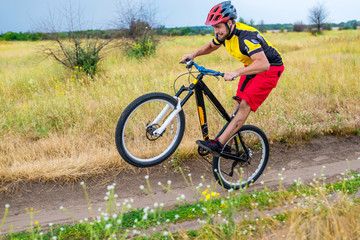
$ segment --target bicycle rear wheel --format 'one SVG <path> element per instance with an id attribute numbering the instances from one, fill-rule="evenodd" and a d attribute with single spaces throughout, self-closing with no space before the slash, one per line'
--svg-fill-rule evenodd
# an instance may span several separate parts
<path id="1" fill-rule="evenodd" d="M 180 143 L 184 133 L 185 127 L 185 116 L 182 110 L 174 117 L 161 135 L 156 135 L 156 130 L 160 128 L 165 121 L 176 108 L 178 102 L 175 98 L 163 93 L 149 93 L 138 98 L 131 103 L 124 111 L 119 119 L 116 129 L 115 136 L 115 140 L 118 151 L 124 160 L 137 167 L 148 167 L 156 165 L 162 162 L 171 156 L 177 148 Z"/>
<path id="2" fill-rule="evenodd" d="M 257 127 L 250 125 L 244 125 L 238 132 L 228 140 L 224 149 L 231 152 L 232 155 L 242 159 L 241 161 L 237 160 L 227 159 L 223 157 L 213 157 L 213 170 L 214 176 L 220 185 L 227 189 L 236 189 L 242 188 L 256 181 L 260 176 L 264 170 L 268 161 L 269 153 L 269 145 L 268 140 L 264 132 Z"/>

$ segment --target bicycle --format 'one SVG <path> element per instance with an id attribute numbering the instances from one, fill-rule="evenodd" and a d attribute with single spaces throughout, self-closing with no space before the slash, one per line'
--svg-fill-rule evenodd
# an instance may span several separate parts
<path id="1" fill-rule="evenodd" d="M 223 78 L 224 74 L 198 65 L 194 61 L 190 60 L 185 64 L 189 74 L 193 75 L 192 68 L 194 65 L 198 74 L 193 82 L 186 88 L 183 84 L 174 96 L 158 92 L 149 93 L 139 97 L 129 104 L 120 117 L 116 126 L 115 139 L 117 149 L 119 153 L 126 162 L 137 167 L 150 167 L 159 164 L 169 158 L 175 151 L 181 142 L 185 128 L 185 116 L 182 107 L 195 92 L 197 108 L 204 141 L 209 138 L 205 107 L 204 94 L 213 104 L 220 114 L 227 122 L 217 136 L 220 136 L 236 113 L 236 112 L 230 116 L 203 81 L 205 75 L 215 76 L 218 80 L 220 75 Z M 213 156 L 213 160 L 212 167 L 215 178 L 220 185 L 227 189 L 237 189 L 242 188 L 256 181 L 260 176 L 264 170 L 268 161 L 269 153 L 269 145 L 268 140 L 265 134 L 260 128 L 250 125 L 245 125 L 224 144 L 225 146 L 219 157 Z M 202 156 L 206 156 L 209 152 L 199 146 L 198 153 Z M 183 101 L 178 97 L 184 92 L 188 92 Z M 182 74 L 174 82 L 174 86 L 176 81 Z"/>

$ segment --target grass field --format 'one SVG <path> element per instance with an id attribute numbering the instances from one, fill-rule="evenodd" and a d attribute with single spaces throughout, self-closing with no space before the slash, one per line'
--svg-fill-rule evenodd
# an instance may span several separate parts
<path id="1" fill-rule="evenodd" d="M 140 209 L 132 209 L 132 199 L 121 202 L 115 193 L 115 184 L 108 186 L 105 201 L 106 207 L 100 210 L 102 215 L 94 217 L 91 205 L 89 203 L 89 211 L 93 217 L 78 219 L 62 206 L 59 211 L 63 211 L 74 219 L 74 224 L 56 225 L 52 223 L 42 226 L 38 223 L 35 209 L 26 209 L 31 224 L 27 230 L 18 233 L 8 232 L 3 239 L 127 239 L 137 239 L 141 240 L 160 239 L 292 239 L 322 239 L 326 240 L 339 239 L 360 239 L 360 225 L 359 221 L 360 207 L 359 191 L 360 185 L 360 175 L 352 172 L 347 172 L 335 182 L 331 184 L 325 184 L 326 177 L 315 178 L 308 185 L 304 185 L 299 178 L 289 189 L 282 188 L 280 180 L 279 190 L 275 191 L 265 185 L 263 189 L 249 191 L 245 188 L 239 191 L 230 191 L 220 194 L 214 191 L 211 185 L 205 188 L 206 182 L 202 182 L 197 186 L 191 181 L 191 177 L 184 177 L 189 184 L 189 188 L 196 192 L 197 202 L 187 202 L 185 195 L 180 196 L 172 208 L 164 207 L 164 203 L 155 203 Z M 1 231 L 11 205 L 5 204 L 5 211 L 0 227 Z M 152 198 L 151 187 L 147 178 L 147 186 L 141 188 Z M 178 226 L 175 233 L 171 228 L 171 224 Z M 87 195 L 86 186 L 82 183 L 86 197 Z M 169 184 L 166 188 L 170 192 L 171 185 Z"/>
<path id="2" fill-rule="evenodd" d="M 40 53 L 43 45 L 53 44 L 49 42 L 0 42 L 0 133 L 0 186 L 10 182 L 27 181 L 45 181 L 54 180 L 73 181 L 85 176 L 90 176 L 132 168 L 121 159 L 116 150 L 114 142 L 114 134 L 117 121 L 124 108 L 133 100 L 144 93 L 156 91 L 173 95 L 173 81 L 180 74 L 186 72 L 184 65 L 177 64 L 181 56 L 201 46 L 211 40 L 210 36 L 164 38 L 161 42 L 156 56 L 140 61 L 125 57 L 118 48 L 108 46 L 101 67 L 101 73 L 93 80 L 77 72 L 70 72 L 49 59 L 44 58 Z M 315 37 L 305 33 L 269 33 L 264 36 L 283 53 L 285 71 L 276 88 L 256 113 L 251 115 L 248 122 L 263 129 L 272 143 L 277 142 L 293 143 L 326 134 L 360 134 L 360 66 L 360 31 L 334 31 Z M 194 155 L 196 151 L 195 140 L 201 138 L 201 132 L 197 123 L 198 119 L 194 99 L 184 108 L 187 122 L 185 135 L 176 156 L 184 158 Z M 225 72 L 242 66 L 223 49 L 211 55 L 199 57 L 196 61 L 205 67 Z M 237 82 L 226 82 L 208 78 L 206 82 L 230 113 L 233 103 L 231 98 L 236 92 Z M 207 105 L 210 134 L 211 138 L 225 122 Z M 178 89 L 182 84 L 187 84 L 187 78 L 183 78 L 176 85 Z"/>

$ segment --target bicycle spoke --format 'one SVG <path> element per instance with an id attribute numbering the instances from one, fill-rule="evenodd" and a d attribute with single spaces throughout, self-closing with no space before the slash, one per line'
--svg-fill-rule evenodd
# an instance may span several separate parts
<path id="1" fill-rule="evenodd" d="M 174 118 L 170 125 L 173 130 L 172 135 L 170 129 L 166 129 L 162 136 L 157 136 L 152 133 L 161 126 L 160 125 L 165 119 L 173 110 L 172 108 L 167 111 L 163 118 L 159 119 L 158 124 L 154 125 L 150 125 L 158 115 L 159 113 L 167 104 L 166 102 L 163 103 L 159 101 L 153 101 L 142 105 L 130 116 L 125 127 L 124 136 L 127 151 L 134 157 L 144 159 L 148 158 L 152 158 L 160 154 L 166 150 L 172 142 L 174 137 L 176 136 L 176 131 L 178 131 L 178 118 Z M 140 122 L 143 124 L 138 124 Z"/>
<path id="2" fill-rule="evenodd" d="M 234 160 L 225 159 L 224 157 L 214 158 L 214 163 L 213 168 L 219 171 L 219 175 L 218 179 L 222 181 L 225 187 L 230 188 L 237 188 L 242 187 L 254 181 L 259 177 L 265 166 L 267 161 L 268 156 L 268 152 L 266 150 L 267 146 L 269 146 L 264 143 L 268 144 L 257 131 L 262 131 L 252 125 L 251 128 L 256 128 L 256 132 L 251 130 L 241 132 L 241 141 L 240 140 L 238 134 L 234 135 L 233 138 L 228 141 L 228 146 L 231 150 L 238 147 L 237 152 L 240 152 L 239 156 L 245 157 L 244 160 L 247 158 L 249 159 L 245 162 L 239 161 L 234 168 L 232 177 L 229 173 L 231 173 Z M 245 154 L 242 149 L 243 145 L 236 145 L 236 143 L 239 143 L 242 141 L 246 149 L 248 153 L 248 158 L 243 154 Z"/>

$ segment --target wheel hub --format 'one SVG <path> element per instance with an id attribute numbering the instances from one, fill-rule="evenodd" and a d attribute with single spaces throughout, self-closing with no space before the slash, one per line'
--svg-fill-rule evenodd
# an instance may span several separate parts
<path id="1" fill-rule="evenodd" d="M 153 133 L 156 131 L 156 130 L 160 128 L 160 125 L 158 124 L 153 124 L 151 125 L 147 125 L 146 130 L 146 136 L 148 140 L 153 141 L 157 140 L 160 136 L 159 136 Z"/>

